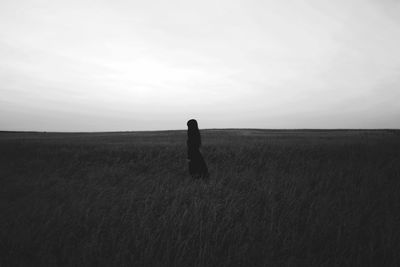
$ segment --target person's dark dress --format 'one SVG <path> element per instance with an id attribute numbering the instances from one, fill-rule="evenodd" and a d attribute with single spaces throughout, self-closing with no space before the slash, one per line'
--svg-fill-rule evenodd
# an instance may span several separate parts
<path id="1" fill-rule="evenodd" d="M 199 149 L 201 145 L 200 133 L 199 132 L 197 126 L 197 121 L 195 129 L 192 132 L 190 121 L 188 123 L 189 128 L 188 133 L 187 146 L 188 150 L 189 170 L 190 175 L 194 178 L 208 178 L 209 174 L 208 169 L 203 157 L 200 152 Z"/>
<path id="2" fill-rule="evenodd" d="M 204 160 L 204 159 L 199 150 L 199 147 L 194 144 L 192 144 L 189 139 L 187 142 L 188 146 L 188 150 L 189 168 L 189 173 L 195 178 L 207 178 L 208 176 L 208 169 Z"/>

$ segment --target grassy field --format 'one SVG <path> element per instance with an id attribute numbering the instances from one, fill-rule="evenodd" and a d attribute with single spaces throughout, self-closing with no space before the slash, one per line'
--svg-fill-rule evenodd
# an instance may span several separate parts
<path id="1" fill-rule="evenodd" d="M 328 131 L 318 130 L 206 130 L 202 131 L 203 145 L 202 152 L 212 175 L 208 182 L 193 180 L 187 175 L 185 131 L 98 133 L 0 133 L 0 266 L 400 266 L 400 131 L 391 130 L 367 131 L 345 130 Z"/>

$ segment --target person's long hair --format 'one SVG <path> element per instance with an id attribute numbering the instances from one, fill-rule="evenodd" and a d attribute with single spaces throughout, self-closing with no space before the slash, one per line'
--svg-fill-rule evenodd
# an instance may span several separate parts
<path id="1" fill-rule="evenodd" d="M 195 119 L 192 119 L 187 122 L 188 129 L 187 133 L 188 139 L 188 145 L 194 146 L 198 148 L 199 147 L 201 146 L 201 139 L 199 130 L 197 122 Z"/>

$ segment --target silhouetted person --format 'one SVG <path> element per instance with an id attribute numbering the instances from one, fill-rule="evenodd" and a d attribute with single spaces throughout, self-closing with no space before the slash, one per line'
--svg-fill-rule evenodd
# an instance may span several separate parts
<path id="1" fill-rule="evenodd" d="M 198 127 L 197 120 L 192 119 L 187 122 L 188 129 L 187 134 L 188 137 L 187 142 L 188 156 L 187 154 L 189 165 L 189 172 L 194 179 L 202 178 L 205 179 L 209 177 L 208 169 L 204 160 L 199 150 L 201 144 L 201 140 L 200 133 Z"/>

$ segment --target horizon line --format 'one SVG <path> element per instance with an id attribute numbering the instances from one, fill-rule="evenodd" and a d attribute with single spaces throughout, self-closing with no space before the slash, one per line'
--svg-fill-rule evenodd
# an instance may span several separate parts
<path id="1" fill-rule="evenodd" d="M 273 131 L 399 131 L 400 128 L 202 128 L 201 131 L 224 130 L 252 130 Z M 122 130 L 100 131 L 62 131 L 30 130 L 0 130 L 0 133 L 72 133 L 70 134 L 79 133 L 113 133 L 148 132 L 157 132 L 180 131 L 185 131 L 188 129 L 164 129 L 160 130 Z"/>

